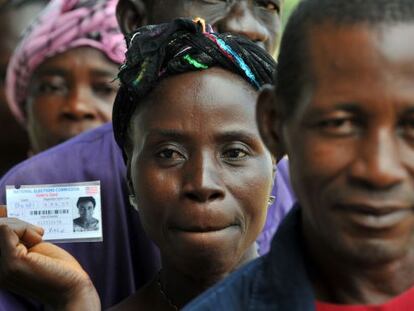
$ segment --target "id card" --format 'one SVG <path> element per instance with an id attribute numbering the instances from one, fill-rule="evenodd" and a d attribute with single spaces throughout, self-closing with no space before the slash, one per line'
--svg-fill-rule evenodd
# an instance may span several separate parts
<path id="1" fill-rule="evenodd" d="M 17 218 L 43 228 L 44 232 L 43 240 L 57 242 L 82 242 L 103 241 L 100 189 L 100 181 L 87 182 L 62 184 L 34 185 L 22 185 L 18 187 L 11 185 L 6 185 L 7 213 L 9 217 Z"/>

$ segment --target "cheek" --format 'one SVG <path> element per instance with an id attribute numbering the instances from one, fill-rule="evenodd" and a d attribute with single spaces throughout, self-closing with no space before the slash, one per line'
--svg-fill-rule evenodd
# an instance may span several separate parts
<path id="1" fill-rule="evenodd" d="M 113 106 L 115 99 L 116 94 L 114 96 L 107 99 L 101 100 L 99 100 L 97 107 L 101 116 L 103 122 L 108 122 L 112 120 L 112 114 Z"/>
<path id="2" fill-rule="evenodd" d="M 144 160 L 145 165 L 139 165 L 133 175 L 134 192 L 136 196 L 141 218 L 143 225 L 150 237 L 156 240 L 163 226 L 167 222 L 170 212 L 170 208 L 177 199 L 178 191 L 178 186 L 174 177 L 169 173 L 153 166 Z"/>
<path id="3" fill-rule="evenodd" d="M 345 139 L 336 139 L 322 138 L 304 130 L 301 135 L 296 135 L 289 139 L 295 144 L 288 146 L 288 151 L 290 163 L 291 177 L 293 187 L 298 196 L 300 201 L 306 202 L 313 198 L 323 199 L 323 193 L 339 183 L 344 182 L 345 174 L 346 169 L 352 161 L 355 147 L 351 140 Z"/>
<path id="4" fill-rule="evenodd" d="M 60 100 L 57 98 L 51 98 L 46 96 L 32 98 L 28 100 L 27 116 L 29 121 L 33 126 L 45 128 L 53 128 L 59 125 L 57 121 L 59 114 Z"/>
<path id="5" fill-rule="evenodd" d="M 258 161 L 252 166 L 244 170 L 234 177 L 234 185 L 230 190 L 231 194 L 235 197 L 241 208 L 243 215 L 243 219 L 245 222 L 245 229 L 249 231 L 248 234 L 253 235 L 252 240 L 255 240 L 257 235 L 261 231 L 265 221 L 267 213 L 267 206 L 273 182 L 272 171 L 272 164 L 270 159 L 263 161 L 264 160 Z"/>

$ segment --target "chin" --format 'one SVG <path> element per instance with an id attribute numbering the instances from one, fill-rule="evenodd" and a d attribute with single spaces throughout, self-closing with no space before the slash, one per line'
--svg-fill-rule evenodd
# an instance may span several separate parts
<path id="1" fill-rule="evenodd" d="M 359 240 L 353 239 L 342 243 L 337 243 L 336 247 L 336 251 L 340 257 L 359 266 L 366 266 L 372 268 L 373 265 L 379 265 L 389 263 L 405 256 L 411 249 L 407 243 L 401 243 L 401 241 L 378 239 L 361 239 Z M 410 245 L 414 246 L 412 242 Z"/>
<path id="2" fill-rule="evenodd" d="M 238 265 L 243 255 L 238 244 L 223 243 L 215 246 L 211 244 L 207 246 L 195 245 L 188 245 L 177 250 L 169 250 L 163 258 L 169 258 L 168 261 L 184 274 L 200 277 L 201 278 L 215 276 L 213 275 L 221 276 L 234 270 Z"/>

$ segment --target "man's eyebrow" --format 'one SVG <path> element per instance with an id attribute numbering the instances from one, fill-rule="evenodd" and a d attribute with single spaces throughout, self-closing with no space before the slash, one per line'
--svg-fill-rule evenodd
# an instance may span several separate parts
<path id="1" fill-rule="evenodd" d="M 340 102 L 333 104 L 333 106 L 325 107 L 321 107 L 311 103 L 310 116 L 313 116 L 318 117 L 318 116 L 327 112 L 338 111 L 344 111 L 352 113 L 362 112 L 361 104 L 360 104 L 356 102 Z"/>

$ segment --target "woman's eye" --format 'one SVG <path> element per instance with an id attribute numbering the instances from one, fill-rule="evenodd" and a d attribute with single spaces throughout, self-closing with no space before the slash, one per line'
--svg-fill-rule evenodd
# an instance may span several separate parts
<path id="1" fill-rule="evenodd" d="M 56 81 L 41 81 L 36 89 L 36 93 L 40 95 L 46 95 L 51 94 L 49 95 L 58 94 L 65 94 L 67 91 L 67 87 L 65 83 Z"/>
<path id="2" fill-rule="evenodd" d="M 163 160 L 180 161 L 185 160 L 185 157 L 179 152 L 173 149 L 164 149 L 160 151 L 155 155 L 158 157 L 158 158 Z"/>
<path id="3" fill-rule="evenodd" d="M 103 97 L 106 97 L 113 96 L 116 94 L 118 87 L 114 84 L 107 82 L 103 83 L 98 83 L 93 86 L 94 92 L 98 94 Z"/>

